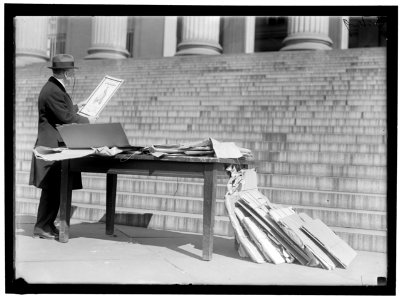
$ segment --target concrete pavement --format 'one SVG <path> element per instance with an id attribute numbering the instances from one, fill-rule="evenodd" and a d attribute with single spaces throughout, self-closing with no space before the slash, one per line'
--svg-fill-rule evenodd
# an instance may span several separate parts
<path id="1" fill-rule="evenodd" d="M 115 225 L 115 234 L 111 236 L 105 235 L 105 223 L 90 223 L 71 219 L 70 238 L 69 243 L 61 243 L 32 237 L 35 216 L 16 216 L 15 262 L 16 278 L 23 278 L 26 282 L 34 284 L 46 283 L 103 284 L 138 284 L 223 285 L 241 285 L 322 286 L 377 286 L 377 277 L 387 277 L 387 254 L 360 251 L 348 269 L 336 269 L 331 271 L 294 264 L 285 264 L 275 265 L 270 263 L 256 264 L 247 259 L 240 258 L 234 247 L 233 238 L 214 237 L 214 253 L 212 262 L 201 260 L 202 250 L 202 237 L 197 234 L 163 231 L 120 225 Z"/>

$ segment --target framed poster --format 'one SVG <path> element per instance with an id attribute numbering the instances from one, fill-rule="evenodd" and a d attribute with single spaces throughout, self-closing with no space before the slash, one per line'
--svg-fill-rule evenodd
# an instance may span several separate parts
<path id="1" fill-rule="evenodd" d="M 124 80 L 116 78 L 106 75 L 92 93 L 87 100 L 86 104 L 79 110 L 78 114 L 87 117 L 99 117 L 100 113 L 114 94 L 124 81 Z"/>

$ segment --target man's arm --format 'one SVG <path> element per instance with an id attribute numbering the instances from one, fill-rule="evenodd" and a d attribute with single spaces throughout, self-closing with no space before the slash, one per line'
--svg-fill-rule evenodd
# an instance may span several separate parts
<path id="1" fill-rule="evenodd" d="M 71 109 L 67 103 L 63 94 L 61 93 L 54 93 L 50 95 L 49 94 L 46 104 L 48 108 L 53 114 L 58 121 L 59 124 L 80 123 L 89 123 L 88 118 L 81 116 L 76 113 L 75 108 Z"/>

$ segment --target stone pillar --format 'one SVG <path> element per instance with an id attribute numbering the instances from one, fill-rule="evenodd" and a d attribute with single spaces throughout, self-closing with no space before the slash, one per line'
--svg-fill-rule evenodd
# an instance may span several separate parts
<path id="1" fill-rule="evenodd" d="M 329 24 L 329 36 L 333 42 L 333 49 L 348 49 L 349 38 L 349 34 L 348 27 L 347 25 L 349 21 L 349 17 L 348 16 L 345 16 L 341 17 L 330 17 Z"/>
<path id="2" fill-rule="evenodd" d="M 15 36 L 16 56 L 16 66 L 18 67 L 35 63 L 45 63 L 49 58 L 47 53 L 48 31 L 48 17 L 35 17 L 19 16 L 15 18 L 15 26 L 16 32 Z"/>
<path id="3" fill-rule="evenodd" d="M 254 51 L 255 37 L 255 16 L 246 16 L 245 19 L 245 53 L 253 53 Z"/>
<path id="4" fill-rule="evenodd" d="M 283 41 L 284 47 L 280 50 L 328 50 L 332 49 L 332 41 L 329 37 L 329 17 L 317 16 L 293 16 L 288 18 L 288 36 Z"/>
<path id="5" fill-rule="evenodd" d="M 165 16 L 164 31 L 164 35 L 163 56 L 165 57 L 169 57 L 174 56 L 176 52 L 177 38 L 177 16 Z"/>
<path id="6" fill-rule="evenodd" d="M 124 59 L 128 57 L 130 53 L 126 50 L 127 30 L 127 26 L 128 16 L 97 16 L 92 18 L 92 27 L 91 46 L 88 50 L 88 55 L 84 59 Z"/>
<path id="7" fill-rule="evenodd" d="M 177 48 L 178 50 L 176 55 L 217 55 L 222 53 L 222 48 L 219 43 L 220 16 L 190 16 L 188 17 L 183 17 L 182 32 L 182 38 Z"/>

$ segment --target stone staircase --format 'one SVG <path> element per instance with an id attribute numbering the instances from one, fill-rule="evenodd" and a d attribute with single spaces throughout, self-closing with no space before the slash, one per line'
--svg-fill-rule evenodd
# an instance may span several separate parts
<path id="1" fill-rule="evenodd" d="M 272 52 L 236 55 L 181 57 L 116 61 L 78 61 L 77 79 L 74 92 L 69 91 L 76 103 L 86 98 L 106 74 L 124 79 L 124 83 L 104 111 L 98 123 L 121 122 L 132 145 L 145 145 L 188 142 L 212 137 L 221 141 L 233 141 L 239 146 L 251 149 L 255 156 L 260 190 L 274 203 L 290 205 L 296 210 L 322 220 L 355 249 L 369 251 L 386 252 L 387 221 L 386 204 L 386 141 L 386 48 L 366 48 L 358 49 L 304 52 Z M 202 181 L 197 179 L 129 176 L 119 176 L 118 186 L 116 223 L 187 232 L 202 232 Z M 40 190 L 28 185 L 31 154 L 37 131 L 37 97 L 42 86 L 51 74 L 46 64 L 38 64 L 16 70 L 15 133 L 16 200 L 18 213 L 36 214 Z M 105 220 L 105 175 L 83 173 L 84 190 L 73 191 L 74 218 L 86 220 Z M 223 202 L 227 180 L 226 176 L 219 176 L 215 230 L 216 235 L 234 235 Z"/>

